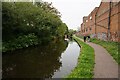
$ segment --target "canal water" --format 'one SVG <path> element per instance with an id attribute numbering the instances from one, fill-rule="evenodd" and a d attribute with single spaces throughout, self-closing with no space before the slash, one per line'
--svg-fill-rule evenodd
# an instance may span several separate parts
<path id="1" fill-rule="evenodd" d="M 5 78 L 63 78 L 69 74 L 74 69 L 77 64 L 77 60 L 79 55 L 80 49 L 80 48 L 76 42 L 75 41 L 71 41 L 59 40 L 60 41 L 55 41 L 46 46 L 40 46 L 30 47 L 22 50 L 18 50 L 13 52 L 3 53 L 2 60 L 2 77 Z"/>

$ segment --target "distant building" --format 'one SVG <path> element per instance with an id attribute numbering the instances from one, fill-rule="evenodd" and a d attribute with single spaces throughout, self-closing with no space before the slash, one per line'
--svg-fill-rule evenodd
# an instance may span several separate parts
<path id="1" fill-rule="evenodd" d="M 81 24 L 81 28 L 82 32 L 84 35 L 88 35 L 95 34 L 95 16 L 98 9 L 98 7 L 97 7 L 87 16 L 83 17 L 83 23 Z"/>

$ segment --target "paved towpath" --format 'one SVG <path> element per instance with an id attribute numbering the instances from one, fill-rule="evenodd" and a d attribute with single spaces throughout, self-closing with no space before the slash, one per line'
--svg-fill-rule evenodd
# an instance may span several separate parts
<path id="1" fill-rule="evenodd" d="M 106 50 L 107 49 L 105 49 L 101 46 L 93 43 L 91 42 L 85 42 L 88 44 L 92 47 L 94 48 L 95 54 L 95 63 L 94 74 L 94 78 L 118 78 L 118 65 L 112 57 Z"/>

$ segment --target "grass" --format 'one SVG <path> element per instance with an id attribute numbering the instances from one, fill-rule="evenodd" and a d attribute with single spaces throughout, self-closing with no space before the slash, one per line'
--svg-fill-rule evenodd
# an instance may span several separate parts
<path id="1" fill-rule="evenodd" d="M 110 52 L 110 54 L 115 60 L 118 64 L 120 64 L 120 60 L 119 59 L 118 61 L 118 56 L 119 58 L 120 59 L 120 55 L 119 57 L 118 54 L 118 44 L 120 44 L 120 43 L 116 42 L 106 41 L 95 39 L 91 39 L 91 42 L 98 44 L 104 47 L 108 52 L 109 54 Z"/>
<path id="2" fill-rule="evenodd" d="M 74 70 L 66 77 L 69 78 L 89 78 L 90 79 L 91 78 L 92 80 L 94 73 L 93 75 L 94 64 L 95 62 L 94 49 L 87 44 L 81 41 L 78 37 L 74 36 L 73 37 L 77 43 L 81 46 L 81 50 L 80 55 L 78 59 L 78 63 Z"/>

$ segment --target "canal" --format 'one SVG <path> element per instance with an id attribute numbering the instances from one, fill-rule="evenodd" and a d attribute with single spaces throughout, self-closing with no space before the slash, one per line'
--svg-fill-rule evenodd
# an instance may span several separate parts
<path id="1" fill-rule="evenodd" d="M 3 53 L 2 60 L 2 77 L 5 78 L 63 78 L 69 74 L 74 69 L 77 64 L 77 60 L 79 55 L 80 49 L 79 45 L 74 41 L 72 40 L 73 41 L 58 40 L 60 41 L 55 41 L 50 43 L 49 45 L 45 46 L 37 46 L 31 47 L 24 49 L 11 52 L 5 53 Z"/>

